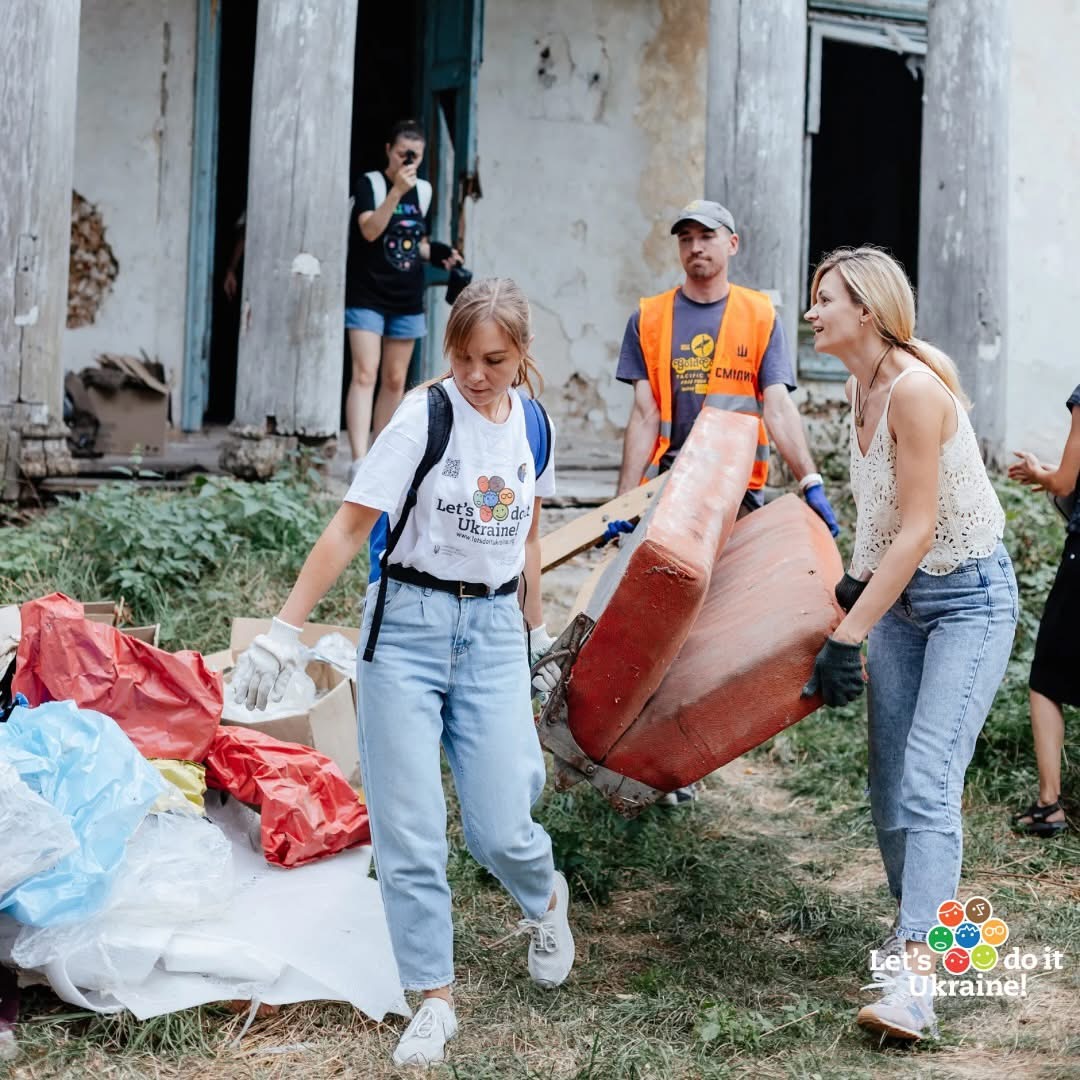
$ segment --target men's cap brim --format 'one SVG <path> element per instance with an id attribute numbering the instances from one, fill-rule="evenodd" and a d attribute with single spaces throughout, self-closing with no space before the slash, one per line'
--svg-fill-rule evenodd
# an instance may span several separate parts
<path id="1" fill-rule="evenodd" d="M 718 228 L 723 227 L 734 233 L 734 229 L 726 223 L 705 215 L 687 215 L 680 218 L 671 228 L 670 233 L 675 236 L 682 224 L 689 221 L 696 222 L 709 229 L 714 230 Z"/>

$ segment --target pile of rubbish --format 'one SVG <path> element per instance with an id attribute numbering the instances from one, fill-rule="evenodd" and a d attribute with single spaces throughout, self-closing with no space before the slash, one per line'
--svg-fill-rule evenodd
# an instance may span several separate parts
<path id="1" fill-rule="evenodd" d="M 72 1005 L 100 1012 L 129 1010 L 141 1019 L 213 1001 L 241 1000 L 274 1005 L 314 999 L 347 1001 L 377 1020 L 390 1011 L 408 1015 L 390 946 L 376 881 L 370 880 L 370 835 L 355 763 L 354 641 L 343 628 L 304 627 L 306 641 L 319 645 L 287 708 L 269 716 L 223 709 L 233 650 L 209 659 L 194 651 L 170 653 L 85 615 L 83 605 L 60 593 L 0 611 L 0 1059 L 13 1051 L 18 985 L 45 983 Z M 259 620 L 235 620 L 232 641 L 253 637 L 263 625 Z M 306 743 L 278 738 L 282 731 L 307 733 Z M 340 763 L 319 748 L 340 746 Z"/>

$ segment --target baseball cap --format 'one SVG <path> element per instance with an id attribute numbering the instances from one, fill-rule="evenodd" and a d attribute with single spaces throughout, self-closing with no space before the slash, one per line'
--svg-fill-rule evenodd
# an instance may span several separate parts
<path id="1" fill-rule="evenodd" d="M 710 229 L 714 229 L 723 226 L 733 233 L 736 232 L 734 218 L 730 211 L 718 202 L 705 200 L 694 200 L 688 204 L 681 210 L 670 230 L 673 235 L 684 221 L 694 221 Z"/>

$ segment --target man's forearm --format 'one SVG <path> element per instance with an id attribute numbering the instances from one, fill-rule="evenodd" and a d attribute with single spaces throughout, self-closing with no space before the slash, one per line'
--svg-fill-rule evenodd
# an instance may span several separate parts
<path id="1" fill-rule="evenodd" d="M 767 431 L 778 451 L 797 481 L 817 470 L 807 443 L 801 417 L 785 387 L 784 396 L 765 401 L 764 418 Z"/>
<path id="2" fill-rule="evenodd" d="M 635 409 L 631 414 L 624 436 L 623 452 L 617 494 L 624 494 L 640 484 L 653 452 L 659 432 L 659 418 L 652 419 L 643 416 Z"/>

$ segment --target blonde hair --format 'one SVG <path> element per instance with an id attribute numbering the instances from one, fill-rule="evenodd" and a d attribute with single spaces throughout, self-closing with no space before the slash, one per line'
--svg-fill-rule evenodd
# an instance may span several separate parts
<path id="1" fill-rule="evenodd" d="M 916 313 L 914 291 L 906 274 L 897 260 L 884 250 L 870 245 L 855 248 L 845 247 L 832 251 L 816 267 L 811 286 L 811 303 L 816 304 L 819 285 L 825 274 L 834 268 L 843 280 L 852 301 L 867 308 L 874 322 L 874 328 L 886 342 L 909 353 L 933 371 L 965 407 L 970 408 L 970 402 L 963 390 L 954 363 L 941 349 L 914 336 Z"/>
<path id="2" fill-rule="evenodd" d="M 474 281 L 464 288 L 453 304 L 444 335 L 443 350 L 447 358 L 465 351 L 474 329 L 484 321 L 492 321 L 502 329 L 521 356 L 519 367 L 512 384 L 514 388 L 524 385 L 534 398 L 543 390 L 543 380 L 535 361 L 529 352 L 531 333 L 530 306 L 522 290 L 511 278 L 487 278 Z M 447 372 L 442 378 L 449 378 L 451 373 Z"/>

